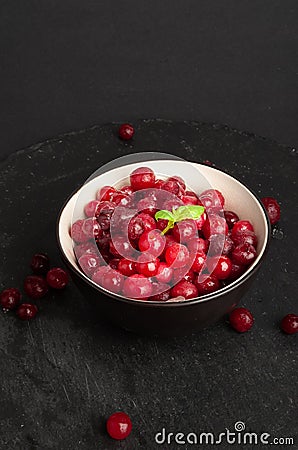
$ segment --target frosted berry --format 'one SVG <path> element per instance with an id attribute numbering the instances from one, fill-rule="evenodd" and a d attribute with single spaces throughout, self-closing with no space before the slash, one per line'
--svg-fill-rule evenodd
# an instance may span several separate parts
<path id="1" fill-rule="evenodd" d="M 132 138 L 134 134 L 134 130 L 133 126 L 127 123 L 126 124 L 122 124 L 119 128 L 119 137 L 123 140 L 128 140 L 132 139 Z"/>
<path id="2" fill-rule="evenodd" d="M 215 277 L 212 275 L 204 275 L 200 274 L 196 276 L 195 280 L 195 284 L 198 290 L 198 294 L 201 295 L 205 295 L 213 292 L 219 289 L 220 285 L 219 280 Z"/>
<path id="3" fill-rule="evenodd" d="M 256 258 L 257 255 L 256 250 L 252 245 L 244 243 L 245 244 L 240 244 L 235 247 L 231 254 L 231 256 L 234 262 L 241 265 L 248 265 L 252 263 Z"/>
<path id="4" fill-rule="evenodd" d="M 38 311 L 38 309 L 36 306 L 36 305 L 29 303 L 22 303 L 18 308 L 16 312 L 16 316 L 17 315 L 19 319 L 24 320 L 29 320 L 33 319 L 36 315 Z"/>
<path id="5" fill-rule="evenodd" d="M 287 314 L 282 320 L 280 325 L 282 330 L 287 334 L 294 334 L 298 332 L 298 315 L 292 314 Z"/>
<path id="6" fill-rule="evenodd" d="M 196 286 L 192 283 L 185 280 L 182 280 L 171 289 L 171 297 L 175 298 L 181 296 L 185 298 L 185 299 L 189 299 L 194 298 L 198 296 L 198 290 Z"/>
<path id="7" fill-rule="evenodd" d="M 47 294 L 48 290 L 48 286 L 46 281 L 43 277 L 35 275 L 30 275 L 25 278 L 24 283 L 24 290 L 28 297 L 32 298 L 33 299 L 38 299 L 43 297 Z"/>
<path id="8" fill-rule="evenodd" d="M 47 273 L 46 280 L 49 286 L 55 289 L 60 289 L 58 290 L 65 288 L 68 283 L 69 279 L 69 277 L 66 271 L 61 268 L 57 267 L 53 268 Z"/>
<path id="9" fill-rule="evenodd" d="M 273 225 L 277 223 L 279 221 L 280 217 L 280 207 L 276 199 L 275 199 L 271 197 L 264 197 L 263 199 L 262 197 L 262 202 L 268 214 L 270 222 Z"/>
<path id="10" fill-rule="evenodd" d="M 50 262 L 48 256 L 42 253 L 38 253 L 38 254 L 33 255 L 30 266 L 32 270 L 35 274 L 42 275 L 46 274 L 49 269 L 50 265 Z"/>
<path id="11" fill-rule="evenodd" d="M 0 303 L 2 308 L 6 310 L 11 310 L 16 308 L 19 304 L 21 300 L 21 292 L 16 288 L 8 288 L 4 290 L 3 290 L 0 295 Z"/>
<path id="12" fill-rule="evenodd" d="M 123 289 L 123 293 L 125 297 L 145 300 L 152 295 L 152 286 L 150 281 L 143 275 L 139 274 L 135 274 L 127 278 L 124 283 Z"/>
<path id="13" fill-rule="evenodd" d="M 122 412 L 116 412 L 109 417 L 106 423 L 106 425 L 107 431 L 110 437 L 116 440 L 122 440 L 128 437 L 131 432 L 132 428 L 132 423 L 130 418 L 126 413 Z"/>
<path id="14" fill-rule="evenodd" d="M 242 307 L 234 309 L 230 314 L 229 317 L 230 325 L 237 331 L 241 333 L 246 332 L 252 328 L 254 321 L 254 319 L 251 313 L 248 309 Z"/>

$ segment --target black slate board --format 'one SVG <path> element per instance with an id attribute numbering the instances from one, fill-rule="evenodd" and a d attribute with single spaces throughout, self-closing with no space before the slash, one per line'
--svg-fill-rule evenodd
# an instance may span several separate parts
<path id="1" fill-rule="evenodd" d="M 27 450 L 136 449 L 178 448 L 177 444 L 159 446 L 153 438 L 164 426 L 168 432 L 196 433 L 234 431 L 235 422 L 244 421 L 247 431 L 258 433 L 267 432 L 273 437 L 288 436 L 297 438 L 297 336 L 286 336 L 279 331 L 278 322 L 284 314 L 297 311 L 297 190 L 298 156 L 296 151 L 256 136 L 236 131 L 224 126 L 157 120 L 145 120 L 137 122 L 135 138 L 127 144 L 117 138 L 117 124 L 108 124 L 65 135 L 16 153 L 1 163 L 0 185 L 2 196 L 0 211 L 1 287 L 21 286 L 23 277 L 29 272 L 28 263 L 34 251 L 48 251 L 54 265 L 61 264 L 55 238 L 55 220 L 62 203 L 96 168 L 114 158 L 131 152 L 150 151 L 169 152 L 193 161 L 209 160 L 244 182 L 258 194 L 276 196 L 282 206 L 282 217 L 265 262 L 251 290 L 241 302 L 253 311 L 257 322 L 248 334 L 238 335 L 223 322 L 205 331 L 187 337 L 164 340 L 136 336 L 98 323 L 91 310 L 75 287 L 71 285 L 63 292 L 38 301 L 40 315 L 30 323 L 19 322 L 12 314 L 0 314 L 0 376 L 1 394 L 0 417 L 0 448 Z M 132 417 L 134 429 L 130 437 L 121 443 L 112 440 L 104 433 L 104 421 L 108 415 L 117 410 L 124 410 Z M 230 445 L 222 441 L 220 449 L 229 449 Z M 182 448 L 198 448 L 189 444 Z M 203 444 L 200 448 L 212 448 Z"/>

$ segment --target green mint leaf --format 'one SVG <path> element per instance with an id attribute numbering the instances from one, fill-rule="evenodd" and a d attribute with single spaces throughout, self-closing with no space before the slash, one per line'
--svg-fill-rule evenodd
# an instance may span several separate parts
<path id="1" fill-rule="evenodd" d="M 181 221 L 187 219 L 199 219 L 201 215 L 202 215 L 204 211 L 204 207 L 203 206 L 195 205 L 188 205 L 186 206 L 182 206 L 178 208 L 175 212 L 175 220 L 176 222 Z"/>
<path id="2" fill-rule="evenodd" d="M 174 216 L 170 211 L 166 210 L 161 210 L 157 212 L 156 211 L 155 218 L 156 220 L 160 219 L 164 219 L 170 221 L 175 221 Z"/>

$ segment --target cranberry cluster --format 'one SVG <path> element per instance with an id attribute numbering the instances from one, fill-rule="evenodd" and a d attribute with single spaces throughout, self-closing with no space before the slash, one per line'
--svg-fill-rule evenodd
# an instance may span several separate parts
<path id="1" fill-rule="evenodd" d="M 224 210 L 225 199 L 220 191 L 213 189 L 208 189 L 198 195 L 192 191 L 188 190 L 183 179 L 178 176 L 172 176 L 165 180 L 159 179 L 149 167 L 139 167 L 130 174 L 130 183 L 118 189 L 112 186 L 104 186 L 97 192 L 96 199 L 89 202 L 84 209 L 85 219 L 80 219 L 73 223 L 70 232 L 75 244 L 74 249 L 79 264 L 83 272 L 95 282 L 107 290 L 129 298 L 156 301 L 166 301 L 172 298 L 189 299 L 213 292 L 242 275 L 256 257 L 257 238 L 252 223 L 247 220 L 240 220 L 235 212 Z M 189 206 L 202 205 L 204 213 L 194 219 L 192 215 L 172 224 L 166 218 L 156 219 L 156 213 L 161 210 L 169 213 L 182 206 Z"/>
<path id="2" fill-rule="evenodd" d="M 68 274 L 62 268 L 56 267 L 50 269 L 50 262 L 48 256 L 42 253 L 33 255 L 30 266 L 34 274 L 26 277 L 24 281 L 24 293 L 30 298 L 35 300 L 43 297 L 48 293 L 49 287 L 55 289 L 63 289 L 68 283 Z M 4 311 L 15 310 L 18 317 L 23 320 L 29 320 L 35 317 L 38 311 L 37 305 L 28 302 L 20 304 L 22 296 L 20 290 L 16 288 L 7 288 L 0 293 L 0 303 Z"/>

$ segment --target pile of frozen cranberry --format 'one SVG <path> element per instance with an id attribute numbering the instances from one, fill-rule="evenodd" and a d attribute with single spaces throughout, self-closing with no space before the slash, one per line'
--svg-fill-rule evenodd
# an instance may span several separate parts
<path id="1" fill-rule="evenodd" d="M 71 234 L 75 244 L 74 250 L 79 264 L 83 272 L 95 282 L 107 290 L 129 298 L 156 301 L 166 301 L 177 297 L 181 300 L 193 298 L 216 291 L 228 283 L 238 278 L 256 258 L 257 239 L 252 223 L 247 220 L 240 220 L 236 213 L 224 209 L 225 200 L 221 192 L 212 188 L 198 194 L 187 190 L 184 180 L 176 175 L 165 180 L 159 179 L 149 167 L 139 167 L 130 174 L 130 184 L 117 189 L 111 186 L 105 186 L 99 189 L 95 200 L 91 200 L 84 208 L 85 218 L 72 223 Z M 171 213 L 181 206 L 202 205 L 200 216 L 194 219 L 192 215 L 168 227 L 168 220 L 155 218 L 156 213 L 161 210 Z"/>

